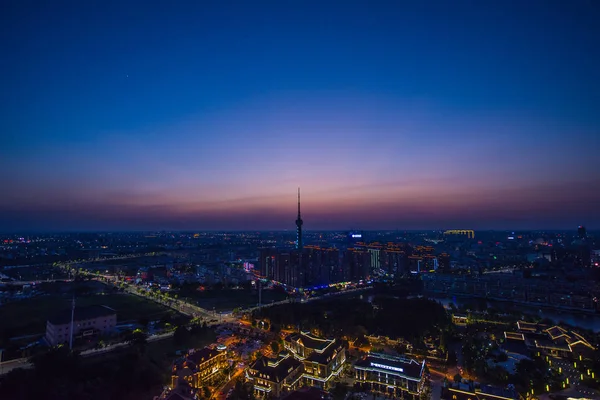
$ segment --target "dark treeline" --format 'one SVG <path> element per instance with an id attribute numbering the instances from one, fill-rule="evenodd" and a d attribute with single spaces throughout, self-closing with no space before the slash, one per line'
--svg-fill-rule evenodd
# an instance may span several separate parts
<path id="1" fill-rule="evenodd" d="M 34 367 L 30 369 L 16 369 L 4 376 L 0 383 L 0 390 L 2 398 L 13 399 L 84 399 L 88 400 L 101 399 L 147 399 L 159 392 L 164 380 L 164 371 L 151 358 L 134 348 L 110 356 L 110 360 L 91 360 L 83 359 L 76 354 L 70 354 L 66 347 L 53 349 L 33 359 Z"/>
<path id="2" fill-rule="evenodd" d="M 400 337 L 410 340 L 425 337 L 431 334 L 436 334 L 450 325 L 450 320 L 442 305 L 434 301 L 420 298 L 409 299 L 375 296 L 372 302 L 359 299 L 330 299 L 305 303 L 293 303 L 270 307 L 254 312 L 254 318 L 265 318 L 269 319 L 274 330 L 293 327 L 305 330 L 317 329 L 327 336 L 341 336 L 346 335 L 358 337 L 367 333 L 377 335 L 385 335 L 393 338 Z"/>
<path id="3" fill-rule="evenodd" d="M 214 340 L 214 331 L 195 319 L 186 326 L 177 326 L 174 338 L 151 343 L 147 343 L 147 334 L 139 329 L 125 334 L 124 341 L 130 345 L 102 355 L 83 358 L 75 352 L 70 352 L 66 346 L 54 347 L 43 353 L 32 357 L 33 369 L 16 369 L 0 377 L 0 399 L 75 399 L 79 400 L 112 399 L 148 399 L 160 393 L 162 386 L 168 382 L 170 365 L 175 357 L 177 349 L 181 350 L 193 347 L 201 348 Z"/>

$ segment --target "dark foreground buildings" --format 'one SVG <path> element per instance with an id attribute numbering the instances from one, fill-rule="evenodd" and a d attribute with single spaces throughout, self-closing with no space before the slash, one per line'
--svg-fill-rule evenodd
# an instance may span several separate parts
<path id="1" fill-rule="evenodd" d="M 100 305 L 95 305 L 86 307 L 76 307 L 73 315 L 71 310 L 65 310 L 47 321 L 45 339 L 49 345 L 54 346 L 60 344 L 69 344 L 71 335 L 71 322 L 73 318 L 73 331 L 72 333 L 74 338 L 89 337 L 95 337 L 104 334 L 110 333 L 115 328 L 117 319 L 115 310 L 106 306 Z"/>

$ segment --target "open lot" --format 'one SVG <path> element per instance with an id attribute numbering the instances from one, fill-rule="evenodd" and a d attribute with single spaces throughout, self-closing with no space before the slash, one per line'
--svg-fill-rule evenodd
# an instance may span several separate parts
<path id="1" fill-rule="evenodd" d="M 253 307 L 258 304 L 258 292 L 254 290 L 238 289 L 224 289 L 220 290 L 212 289 L 214 290 L 196 291 L 181 294 L 179 298 L 189 298 L 195 300 L 199 306 L 208 310 L 225 311 L 230 311 L 238 307 L 242 308 Z M 262 290 L 262 304 L 268 304 L 274 301 L 279 301 L 284 300 L 288 297 L 285 293 L 272 290 Z"/>
<path id="2" fill-rule="evenodd" d="M 41 281 L 57 279 L 66 279 L 68 276 L 64 271 L 56 267 L 50 266 L 34 266 L 28 267 L 5 268 L 2 273 L 18 281 Z"/>
<path id="3" fill-rule="evenodd" d="M 62 310 L 70 309 L 72 300 L 71 296 L 47 295 L 10 303 L 0 306 L 0 333 L 12 337 L 26 335 L 44 333 L 47 319 Z M 118 293 L 112 294 L 99 294 L 77 297 L 75 306 L 104 305 L 113 308 L 117 311 L 117 318 L 119 323 L 127 321 L 143 319 L 155 320 L 176 312 L 158 304 L 134 295 Z"/>

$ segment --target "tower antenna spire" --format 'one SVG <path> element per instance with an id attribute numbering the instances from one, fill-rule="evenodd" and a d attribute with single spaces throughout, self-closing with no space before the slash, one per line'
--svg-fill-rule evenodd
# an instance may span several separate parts
<path id="1" fill-rule="evenodd" d="M 300 250 L 304 249 L 303 248 L 302 235 L 302 230 L 303 220 L 301 219 L 300 202 L 300 189 L 298 186 L 298 213 L 296 222 L 297 230 L 297 235 L 296 248 Z"/>

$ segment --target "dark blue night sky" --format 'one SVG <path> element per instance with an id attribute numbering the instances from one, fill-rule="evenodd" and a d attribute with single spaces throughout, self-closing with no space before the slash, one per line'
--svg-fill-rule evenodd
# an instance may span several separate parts
<path id="1" fill-rule="evenodd" d="M 600 3 L 595 1 L 279 1 L 142 1 L 4 2 L 0 13 L 1 49 L 0 133 L 0 229 L 293 229 L 296 186 L 302 186 L 306 229 L 383 228 L 527 228 L 600 227 Z"/>

